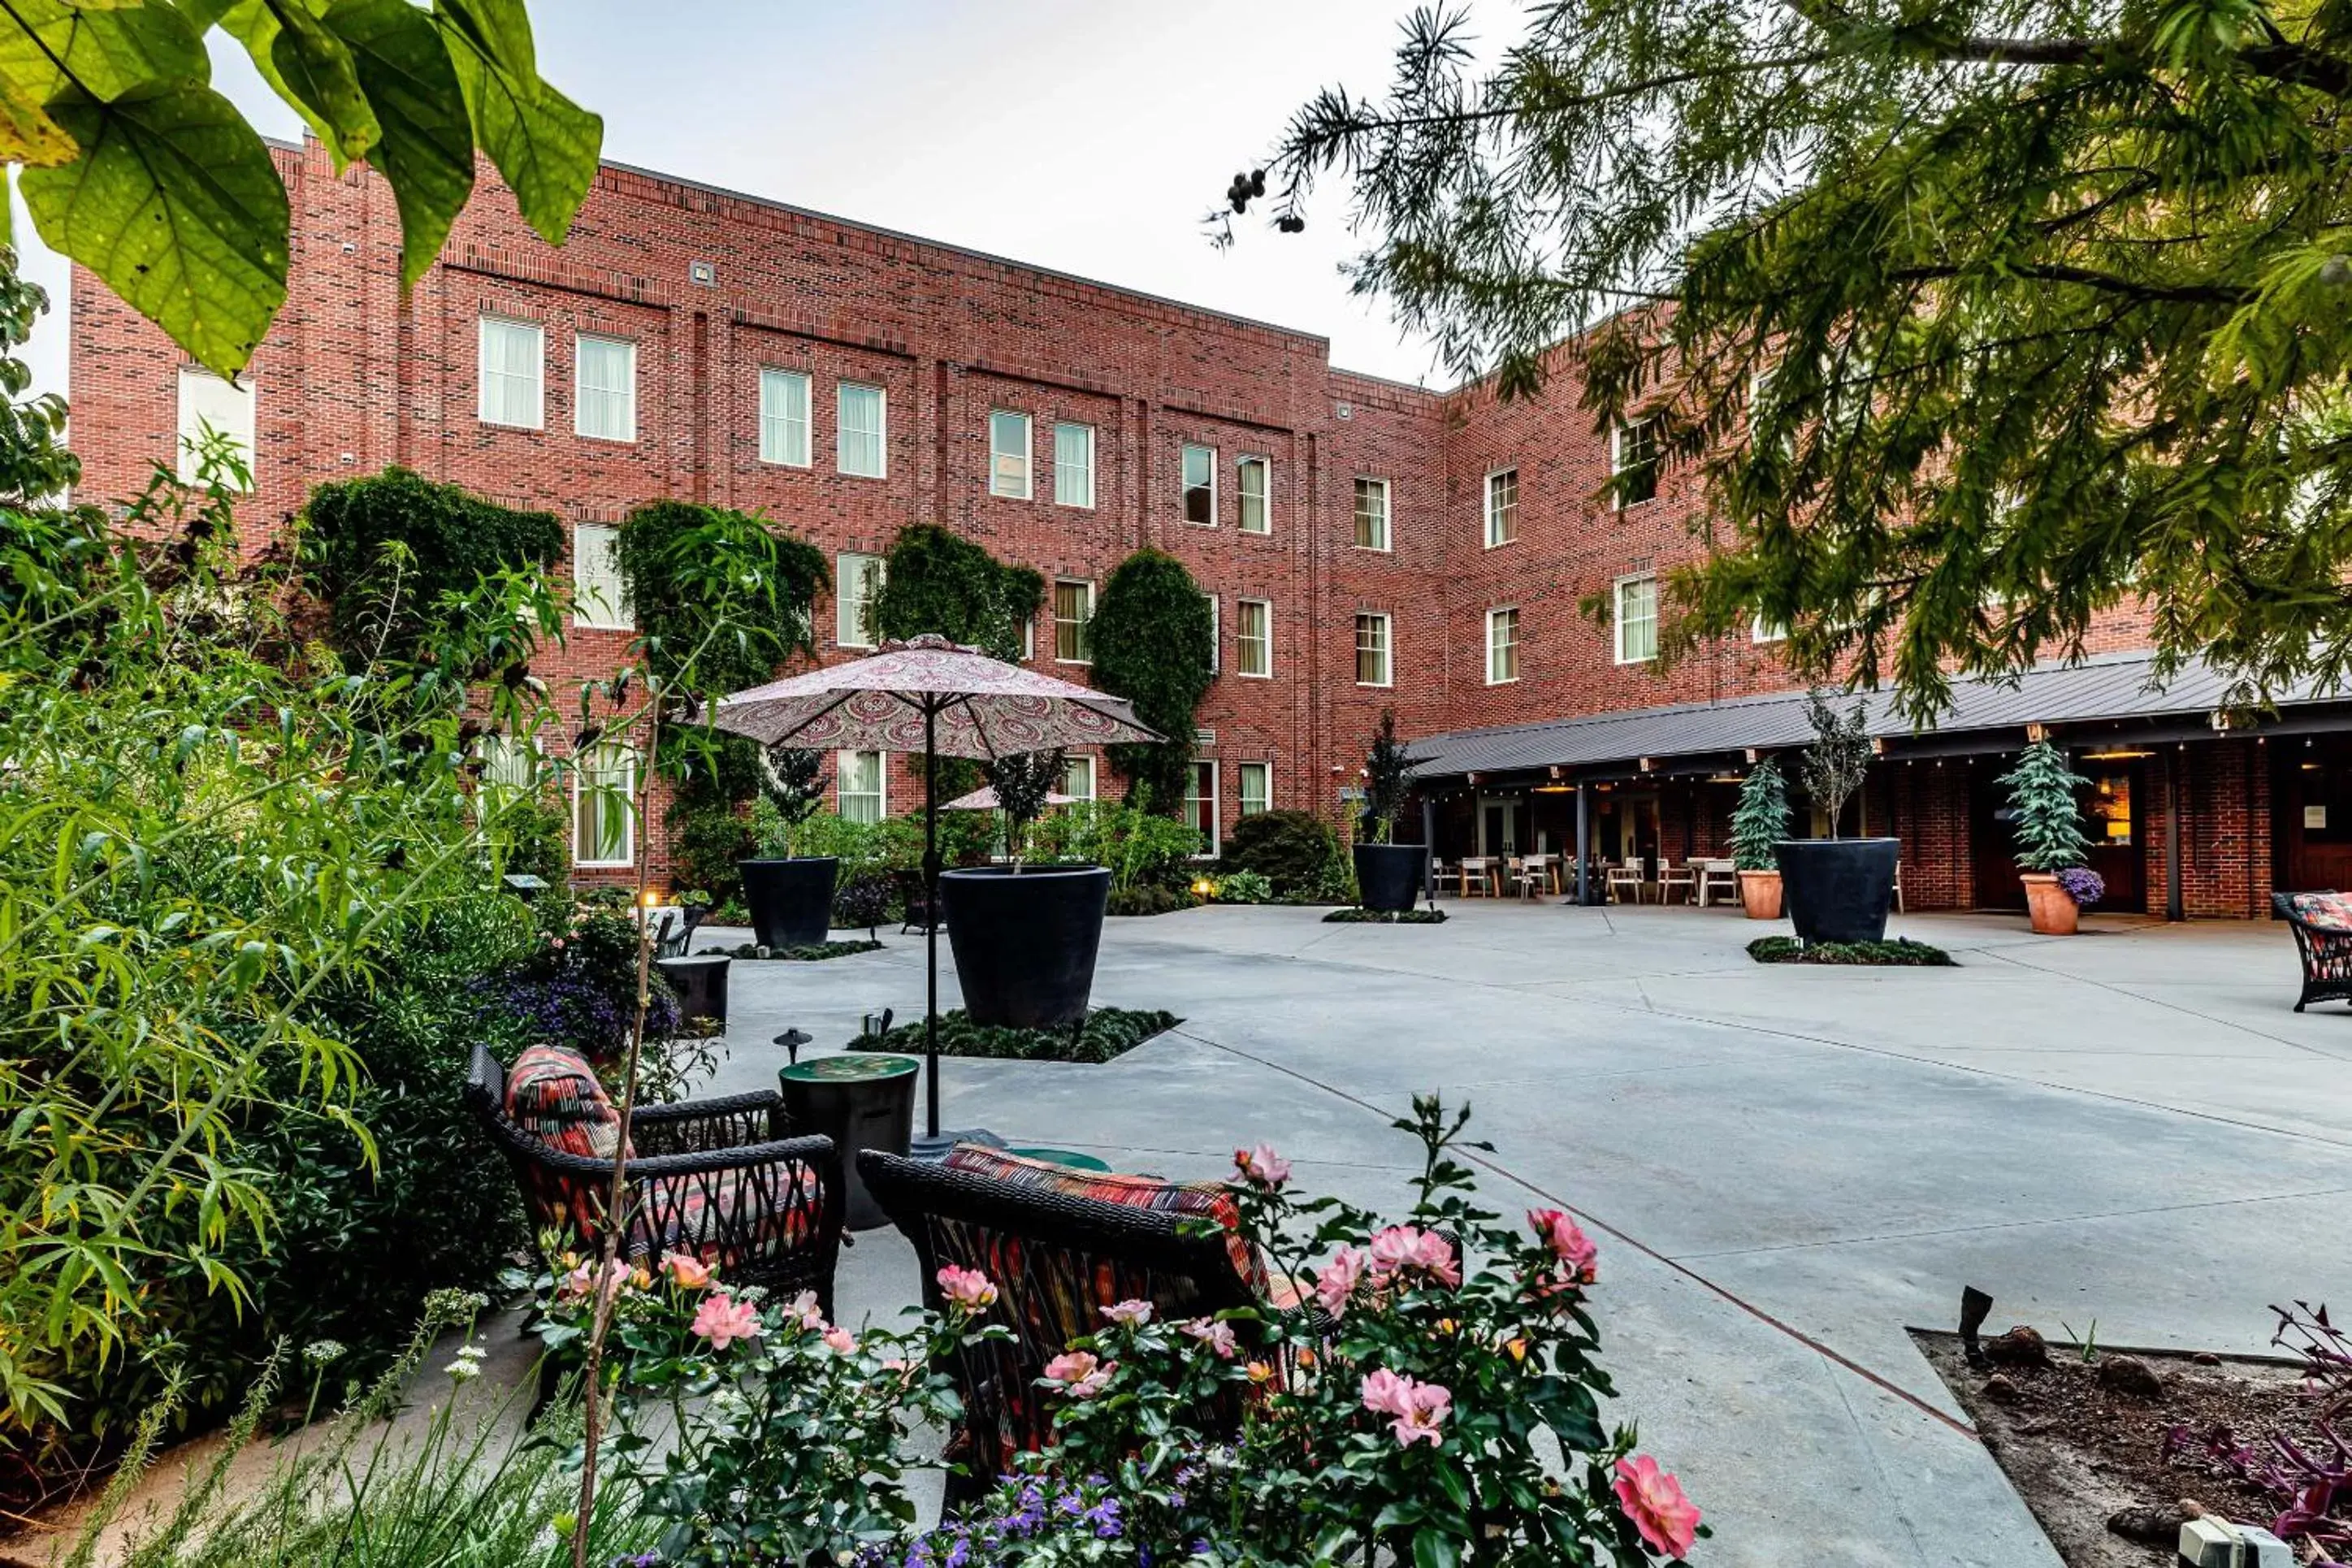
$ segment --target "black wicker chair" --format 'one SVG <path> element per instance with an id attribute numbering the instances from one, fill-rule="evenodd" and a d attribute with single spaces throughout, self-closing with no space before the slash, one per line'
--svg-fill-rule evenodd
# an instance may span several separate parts
<path id="1" fill-rule="evenodd" d="M 2294 1010 L 2300 1014 L 2311 1001 L 2352 1000 L 2352 931 L 2313 923 L 2300 912 L 2294 901 L 2301 894 L 2276 892 L 2273 894 L 2273 910 L 2291 925 L 2300 954 L 2302 969 L 2302 990 Z"/>
<path id="2" fill-rule="evenodd" d="M 998 1286 L 999 1300 L 985 1320 L 1011 1329 L 1012 1341 L 966 1345 L 958 1351 L 954 1370 L 963 1405 L 963 1426 L 950 1445 L 949 1500 L 961 1504 L 985 1490 L 1016 1452 L 1037 1449 L 1051 1431 L 1052 1409 L 1035 1385 L 1045 1363 L 1078 1337 L 1104 1327 L 1099 1308 L 1128 1299 L 1150 1300 L 1163 1320 L 1190 1318 L 1258 1303 L 1235 1268 L 1225 1237 L 1212 1231 L 1191 1235 L 1180 1215 L 1012 1184 L 996 1178 L 866 1149 L 856 1156 L 866 1187 L 918 1251 L 925 1306 L 936 1310 L 943 1304 L 936 1273 L 945 1265 L 981 1269 Z M 1238 1405 L 1224 1415 L 1237 1426 Z"/>
<path id="3" fill-rule="evenodd" d="M 652 1263 L 667 1250 L 688 1251 L 719 1266 L 721 1279 L 785 1291 L 813 1290 L 824 1313 L 832 1316 L 835 1276 L 843 1231 L 845 1196 L 841 1159 L 831 1139 L 821 1136 L 785 1138 L 781 1097 L 772 1089 L 718 1099 L 636 1107 L 630 1120 L 630 1205 L 622 1246 L 625 1255 Z M 600 1222 L 614 1163 L 560 1151 L 533 1137 L 506 1113 L 506 1072 L 485 1047 L 475 1047 L 466 1091 L 468 1100 L 519 1179 L 535 1229 L 571 1232 L 584 1247 L 601 1242 Z"/>

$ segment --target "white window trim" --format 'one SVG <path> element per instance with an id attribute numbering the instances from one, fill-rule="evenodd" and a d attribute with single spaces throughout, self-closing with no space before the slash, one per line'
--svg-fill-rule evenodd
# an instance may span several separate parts
<path id="1" fill-rule="evenodd" d="M 1618 422 L 1612 426 L 1611 457 L 1611 476 L 1613 480 L 1627 471 L 1623 450 L 1625 438 L 1632 429 L 1650 424 L 1649 420 Z M 1612 509 L 1620 511 L 1654 502 L 1658 499 L 1657 476 L 1654 470 L 1652 496 L 1628 503 L 1613 489 L 1611 499 Z M 1651 460 L 1654 469 L 1659 459 L 1654 449 Z"/>
<path id="2" fill-rule="evenodd" d="M 1034 418 L 1029 414 L 1014 409 L 992 408 L 988 418 L 988 494 L 997 499 L 1030 500 L 1034 499 Z M 998 451 L 996 444 L 996 422 L 1001 418 L 1018 419 L 1021 429 L 1022 487 L 1018 492 L 998 489 Z"/>
<path id="3" fill-rule="evenodd" d="M 545 398 L 545 324 L 490 312 L 478 316 L 477 353 L 477 422 L 500 428 L 544 429 Z M 527 423 L 494 418 L 488 406 L 488 378 L 484 370 L 488 335 L 492 326 L 527 330 L 539 341 L 532 385 L 532 418 Z"/>
<path id="4" fill-rule="evenodd" d="M 601 742 L 587 752 L 572 758 L 572 849 L 574 867 L 598 868 L 635 866 L 635 858 L 637 768 L 642 764 L 634 748 L 614 742 L 619 754 L 625 759 L 626 786 L 615 792 L 623 808 L 625 830 L 621 853 L 614 858 L 591 858 L 581 852 L 581 809 L 592 758 L 607 743 Z"/>
<path id="5" fill-rule="evenodd" d="M 1091 755 L 1073 755 L 1066 757 L 1066 772 L 1063 793 L 1072 795 L 1074 798 L 1089 802 L 1097 800 L 1099 792 L 1098 759 Z M 1082 767 L 1086 770 L 1087 792 L 1081 795 L 1068 789 L 1068 772 Z"/>
<path id="6" fill-rule="evenodd" d="M 814 377 L 809 372 L 781 366 L 763 366 L 760 368 L 759 432 L 759 461 L 765 465 L 804 468 L 813 468 L 814 447 Z M 788 444 L 785 457 L 770 458 L 767 452 L 768 415 L 767 410 L 767 390 L 772 376 L 781 381 L 796 381 L 800 384 L 803 407 L 800 434 L 800 457 L 792 458 Z M 779 419 L 778 423 L 789 429 L 789 423 Z"/>
<path id="7" fill-rule="evenodd" d="M 856 599 L 845 584 L 847 563 L 870 563 L 877 578 L 875 586 L 877 593 L 887 581 L 887 556 L 859 552 L 839 552 L 835 557 L 835 588 L 836 599 L 835 646 L 842 648 L 872 649 L 878 645 L 871 640 L 845 640 L 841 635 L 842 618 Z M 862 626 L 862 616 L 853 622 L 861 639 L 870 636 Z"/>
<path id="8" fill-rule="evenodd" d="M 1393 490 L 1391 480 L 1367 475 L 1354 476 L 1354 484 L 1370 484 L 1379 487 L 1381 497 L 1381 543 L 1372 545 L 1352 542 L 1352 548 L 1372 552 L 1391 553 L 1393 549 L 1394 521 L 1393 510 Z M 1351 511 L 1351 542 L 1354 537 L 1356 514 L 1353 509 L 1354 485 L 1350 486 Z"/>
<path id="9" fill-rule="evenodd" d="M 887 821 L 888 817 L 889 774 L 887 752 L 869 751 L 862 752 L 856 749 L 845 749 L 837 752 L 835 758 L 835 795 L 836 815 L 845 815 L 840 811 L 843 798 L 841 782 L 845 773 L 845 765 L 850 760 L 861 755 L 874 755 L 879 759 L 877 773 L 877 789 L 873 792 L 877 803 L 877 821 Z"/>
<path id="10" fill-rule="evenodd" d="M 1751 643 L 1759 646 L 1776 644 L 1787 640 L 1789 629 L 1784 626 L 1775 626 L 1758 616 L 1751 617 Z"/>
<path id="11" fill-rule="evenodd" d="M 1222 781 L 1222 766 L 1215 759 L 1201 758 L 1193 762 L 1194 778 L 1198 778 L 1198 770 L 1204 767 L 1208 770 L 1210 786 L 1208 795 L 1202 797 L 1208 808 L 1209 831 L 1207 847 L 1190 857 L 1195 860 L 1213 860 L 1221 856 L 1223 833 L 1221 792 Z M 1188 818 L 1193 797 L 1187 794 Z"/>
<path id="12" fill-rule="evenodd" d="M 1055 423 L 1055 504 L 1079 510 L 1095 510 L 1097 503 L 1098 469 L 1097 459 L 1099 434 L 1097 426 L 1081 421 L 1059 420 Z M 1060 435 L 1065 428 L 1087 431 L 1087 456 L 1085 464 L 1087 500 L 1083 501 L 1064 500 L 1061 496 L 1060 475 L 1063 465 L 1060 455 Z"/>
<path id="13" fill-rule="evenodd" d="M 844 378 L 836 381 L 836 474 L 845 477 L 880 480 L 888 479 L 888 401 L 887 385 Z M 871 474 L 847 469 L 844 465 L 843 434 L 845 427 L 841 419 L 843 390 L 851 388 L 874 392 L 878 399 L 878 418 L 876 431 L 878 460 L 877 469 Z"/>
<path id="14" fill-rule="evenodd" d="M 1507 465 L 1488 470 L 1482 483 L 1482 536 L 1485 548 L 1490 550 L 1516 542 L 1516 514 L 1518 500 L 1517 470 L 1516 465 Z M 1496 527 L 1499 512 L 1495 498 L 1495 480 L 1505 475 L 1512 476 L 1512 534 L 1507 538 L 1496 538 Z"/>
<path id="15" fill-rule="evenodd" d="M 183 483 L 198 483 L 203 435 L 207 430 L 225 437 L 240 457 L 246 469 L 247 485 L 253 484 L 257 459 L 257 387 L 250 377 L 235 384 L 204 368 L 194 364 L 181 366 L 175 384 L 177 443 L 175 470 Z M 225 428 L 191 406 L 191 388 L 208 386 L 223 389 L 239 397 L 238 413 L 233 417 L 237 428 Z M 225 486 L 235 482 L 231 475 L 216 476 Z M 198 428 L 190 429 L 192 413 Z"/>
<path id="16" fill-rule="evenodd" d="M 1271 537 L 1275 531 L 1274 489 L 1274 464 L 1270 456 L 1244 453 L 1236 458 L 1237 531 L 1254 537 Z M 1263 505 L 1265 526 L 1259 530 L 1244 527 L 1247 491 L 1241 479 L 1242 472 L 1251 465 L 1257 465 L 1264 474 L 1265 483 L 1260 498 Z"/>
<path id="17" fill-rule="evenodd" d="M 1375 682 L 1367 682 L 1359 678 L 1355 685 L 1367 689 L 1392 689 L 1394 685 L 1395 654 L 1393 616 L 1388 612 L 1360 612 L 1355 613 L 1358 624 L 1368 618 L 1379 621 L 1382 628 L 1381 651 L 1387 679 Z M 1363 650 L 1359 624 L 1357 639 L 1358 668 L 1360 672 L 1360 657 Z"/>
<path id="18" fill-rule="evenodd" d="M 637 341 L 604 333 L 574 332 L 575 347 L 573 381 L 574 432 L 580 438 L 615 444 L 635 444 L 638 438 L 637 399 Z M 586 347 L 591 343 L 625 348 L 628 372 L 626 392 L 626 434 L 617 437 L 596 434 L 581 427 L 585 408 L 584 359 Z"/>
<path id="19" fill-rule="evenodd" d="M 1518 605 L 1490 607 L 1486 616 L 1485 658 L 1486 684 L 1489 686 L 1514 683 L 1520 679 L 1516 670 L 1508 676 L 1497 676 L 1496 671 L 1498 666 L 1496 631 L 1499 617 L 1517 612 Z M 1511 647 L 1516 666 L 1518 640 L 1516 628 Z"/>
<path id="20" fill-rule="evenodd" d="M 1219 449 L 1215 447 L 1195 442 L 1181 443 L 1179 462 L 1180 511 L 1185 527 L 1213 528 L 1218 527 L 1219 509 Z M 1209 517 L 1207 522 L 1195 522 L 1191 519 L 1186 502 L 1192 487 L 1184 470 L 1184 453 L 1194 448 L 1209 453 L 1208 466 Z"/>
<path id="21" fill-rule="evenodd" d="M 1657 637 L 1658 606 L 1655 573 L 1638 573 L 1618 577 L 1612 584 L 1612 637 L 1614 662 L 1621 666 L 1647 663 L 1654 660 Z M 1649 622 L 1653 652 L 1637 657 L 1628 656 L 1626 641 L 1627 624 L 1624 615 L 1624 594 L 1628 585 L 1648 582 L 1652 591 Z"/>
<path id="22" fill-rule="evenodd" d="M 618 526 L 611 523 L 578 522 L 573 525 L 571 553 L 573 592 L 573 626 L 578 628 L 611 631 L 633 631 L 636 629 L 633 605 L 628 602 L 625 582 L 620 575 L 616 555 Z M 590 602 L 583 592 L 582 568 L 583 563 L 583 536 L 592 531 L 611 536 L 613 542 L 606 547 L 607 558 L 613 562 L 614 600 L 611 619 L 594 618 L 583 608 Z"/>
<path id="23" fill-rule="evenodd" d="M 1275 671 L 1275 642 L 1273 624 L 1273 602 L 1266 599 L 1237 596 L 1236 662 L 1235 674 L 1238 679 L 1273 679 Z M 1244 632 L 1249 619 L 1244 607 L 1254 605 L 1263 608 L 1265 636 L 1263 639 L 1265 668 L 1261 672 L 1244 668 L 1240 651 L 1245 640 Z"/>
<path id="24" fill-rule="evenodd" d="M 1087 644 L 1087 629 L 1090 625 L 1096 604 L 1096 584 L 1090 580 L 1055 578 L 1053 583 L 1047 609 L 1055 623 L 1053 645 L 1055 651 L 1054 663 L 1071 666 L 1091 667 L 1091 657 L 1066 658 L 1060 656 L 1058 602 L 1058 588 L 1065 585 L 1082 586 L 1085 590 L 1085 616 L 1080 620 L 1079 646 L 1086 650 Z"/>
<path id="25" fill-rule="evenodd" d="M 1242 816 L 1251 815 L 1247 808 L 1249 795 L 1244 782 L 1252 769 L 1261 772 L 1265 784 L 1260 812 L 1270 812 L 1276 809 L 1274 792 L 1274 763 L 1269 760 L 1251 760 L 1236 763 L 1237 800 Z"/>
<path id="26" fill-rule="evenodd" d="M 1213 677 L 1223 674 L 1222 649 L 1222 605 L 1220 596 L 1213 591 L 1203 593 L 1211 612 L 1211 644 L 1210 673 Z"/>

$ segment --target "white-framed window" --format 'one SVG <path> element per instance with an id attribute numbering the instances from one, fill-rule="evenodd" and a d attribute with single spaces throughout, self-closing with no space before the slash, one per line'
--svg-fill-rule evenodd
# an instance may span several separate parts
<path id="1" fill-rule="evenodd" d="M 1272 763 L 1262 762 L 1241 762 L 1237 766 L 1237 780 L 1239 794 L 1238 815 L 1244 817 L 1267 812 L 1272 808 Z"/>
<path id="2" fill-rule="evenodd" d="M 1354 479 L 1354 546 L 1360 549 L 1385 552 L 1391 550 L 1390 512 L 1391 489 L 1389 481 L 1381 479 L 1360 477 Z"/>
<path id="3" fill-rule="evenodd" d="M 482 764 L 479 779 L 483 790 L 519 794 L 534 790 L 541 782 L 543 760 L 531 741 L 508 733 L 487 733 L 480 737 L 476 746 Z"/>
<path id="4" fill-rule="evenodd" d="M 252 383 L 234 384 L 199 366 L 183 366 L 177 384 L 178 476 L 184 482 L 194 483 L 199 479 L 200 460 L 208 430 L 225 438 L 250 475 L 255 458 L 256 395 Z M 221 475 L 224 485 L 236 482 L 226 474 Z"/>
<path id="5" fill-rule="evenodd" d="M 1243 457 L 1237 464 L 1238 528 L 1241 532 L 1262 535 L 1271 533 L 1271 462 L 1264 457 Z"/>
<path id="6" fill-rule="evenodd" d="M 885 753 L 879 751 L 843 751 L 836 755 L 836 791 L 838 814 L 846 821 L 870 824 L 882 822 L 887 815 L 887 775 Z"/>
<path id="7" fill-rule="evenodd" d="M 1094 588 L 1090 581 L 1057 580 L 1053 588 L 1055 657 L 1057 663 L 1089 664 L 1091 656 L 1088 629 L 1093 611 Z"/>
<path id="8" fill-rule="evenodd" d="M 990 470 L 990 493 L 999 497 L 1024 500 L 1032 499 L 1031 450 L 1031 419 L 1027 414 L 998 409 L 991 413 L 989 422 L 991 460 Z"/>
<path id="9" fill-rule="evenodd" d="M 1517 539 L 1517 517 L 1518 502 L 1518 479 L 1516 468 L 1496 470 L 1486 475 L 1485 489 L 1485 545 L 1490 549 Z"/>
<path id="10" fill-rule="evenodd" d="M 1356 658 L 1356 683 L 1361 686 L 1387 688 L 1392 685 L 1391 617 L 1389 614 L 1379 612 L 1359 612 L 1355 617 Z"/>
<path id="11" fill-rule="evenodd" d="M 805 373 L 762 367 L 760 381 L 760 460 L 764 463 L 804 468 L 812 466 L 811 417 L 811 376 Z"/>
<path id="12" fill-rule="evenodd" d="M 575 338 L 575 433 L 583 438 L 627 443 L 636 440 L 636 343 L 625 340 L 581 334 Z"/>
<path id="13" fill-rule="evenodd" d="M 1222 604 L 1218 595 L 1213 592 L 1204 592 L 1203 595 L 1210 612 L 1210 673 L 1213 676 L 1222 674 Z"/>
<path id="14" fill-rule="evenodd" d="M 1787 625 L 1769 621 L 1759 615 L 1751 618 L 1751 641 L 1758 645 L 1772 644 L 1785 641 L 1789 634 Z"/>
<path id="15" fill-rule="evenodd" d="M 1271 603 L 1265 600 L 1243 598 L 1236 601 L 1237 622 L 1235 645 L 1237 675 L 1247 678 L 1270 679 L 1272 672 Z"/>
<path id="16" fill-rule="evenodd" d="M 1054 435 L 1055 499 L 1057 505 L 1091 509 L 1095 504 L 1095 428 L 1088 424 L 1064 422 L 1055 424 Z"/>
<path id="17" fill-rule="evenodd" d="M 1624 664 L 1645 662 L 1654 658 L 1657 652 L 1657 584 L 1654 575 L 1644 574 L 1619 579 L 1614 586 L 1615 662 Z"/>
<path id="18" fill-rule="evenodd" d="M 1219 853 L 1221 843 L 1217 763 L 1213 760 L 1195 760 L 1191 766 L 1185 800 L 1185 818 L 1200 836 L 1201 847 L 1196 858 L 1213 858 Z"/>
<path id="19" fill-rule="evenodd" d="M 1519 611 L 1516 606 L 1489 609 L 1486 616 L 1486 662 L 1487 685 L 1517 681 L 1519 672 L 1518 644 Z"/>
<path id="20" fill-rule="evenodd" d="M 634 616 L 617 559 L 617 527 L 583 522 L 574 526 L 572 552 L 575 626 L 593 629 L 634 630 Z"/>
<path id="21" fill-rule="evenodd" d="M 1654 420 L 1618 424 L 1612 428 L 1612 473 L 1616 482 L 1612 502 L 1619 510 L 1656 498 L 1659 478 L 1659 458 Z"/>
<path id="22" fill-rule="evenodd" d="M 1089 754 L 1066 757 L 1062 793 L 1076 800 L 1091 802 L 1097 798 L 1097 759 Z"/>
<path id="23" fill-rule="evenodd" d="M 887 577 L 887 560 L 882 556 L 845 552 L 836 557 L 835 590 L 836 608 L 836 647 L 850 648 L 874 647 L 877 641 L 871 623 L 873 604 Z"/>
<path id="24" fill-rule="evenodd" d="M 836 454 L 838 473 L 848 476 L 881 479 L 887 476 L 887 397 L 884 388 L 844 380 L 837 385 Z"/>
<path id="25" fill-rule="evenodd" d="M 544 331 L 538 323 L 485 315 L 478 322 L 478 417 L 482 423 L 532 429 L 543 427 Z"/>
<path id="26" fill-rule="evenodd" d="M 634 749 L 614 741 L 598 744 L 573 760 L 574 863 L 581 867 L 630 866 L 635 859 L 635 803 L 637 756 Z"/>
<path id="27" fill-rule="evenodd" d="M 1216 521 L 1216 449 L 1212 447 L 1187 444 L 1181 448 L 1181 472 L 1183 519 L 1188 524 L 1214 527 Z"/>

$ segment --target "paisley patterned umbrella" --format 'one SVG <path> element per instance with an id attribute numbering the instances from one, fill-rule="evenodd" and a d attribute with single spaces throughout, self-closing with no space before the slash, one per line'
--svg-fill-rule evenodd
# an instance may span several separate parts
<path id="1" fill-rule="evenodd" d="M 1139 721 L 1128 701 L 1023 668 L 935 635 L 923 635 L 860 660 L 797 675 L 719 699 L 710 719 L 715 727 L 764 742 L 809 749 L 875 750 L 924 753 L 927 786 L 933 777 L 932 759 L 942 754 L 987 760 L 1054 748 L 1160 740 L 1160 736 Z M 939 1140 L 937 919 L 940 858 L 937 847 L 937 790 L 927 787 L 925 872 L 929 983 L 926 1030 L 928 1136 Z"/>

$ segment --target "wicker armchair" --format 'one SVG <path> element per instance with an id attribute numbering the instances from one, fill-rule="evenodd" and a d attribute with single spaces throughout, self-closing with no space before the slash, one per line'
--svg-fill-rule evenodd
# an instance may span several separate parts
<path id="1" fill-rule="evenodd" d="M 2352 900 L 2331 890 L 2298 893 L 2273 892 L 2273 910 L 2291 925 L 2300 952 L 2303 987 L 2294 1010 L 2300 1014 L 2310 1002 L 2335 999 L 2352 1000 L 2352 920 L 2341 918 L 2352 914 Z M 2335 907 L 2340 900 L 2345 908 Z"/>
<path id="2" fill-rule="evenodd" d="M 1015 1183 L 866 1149 L 856 1157 L 867 1190 L 917 1249 L 925 1306 L 938 1311 L 943 1303 L 936 1275 L 944 1265 L 981 1268 L 1000 1289 L 987 1319 L 1012 1330 L 1010 1342 L 971 1344 L 958 1350 L 954 1370 L 963 1405 L 962 1425 L 949 1447 L 949 1501 L 969 1501 L 1008 1468 L 1013 1453 L 1041 1447 L 1051 1428 L 1052 1410 L 1035 1384 L 1046 1363 L 1076 1338 L 1103 1327 L 1099 1308 L 1125 1300 L 1149 1300 L 1162 1318 L 1191 1318 L 1259 1303 L 1237 1270 L 1225 1237 L 1186 1225 L 1183 1216 Z M 1238 1405 L 1227 1415 L 1238 1426 Z"/>
<path id="3" fill-rule="evenodd" d="M 629 1121 L 627 1168 L 631 1201 L 622 1245 L 623 1255 L 650 1262 L 675 1249 L 719 1265 L 723 1279 L 787 1291 L 811 1289 L 829 1317 L 844 1218 L 843 1173 L 837 1150 L 825 1136 L 783 1138 L 781 1096 L 766 1089 L 726 1098 L 635 1108 Z M 614 1161 L 563 1151 L 541 1140 L 509 1115 L 507 1073 L 485 1047 L 475 1047 L 465 1093 L 517 1176 L 535 1228 L 572 1234 L 583 1247 L 601 1243 L 601 1220 Z"/>

